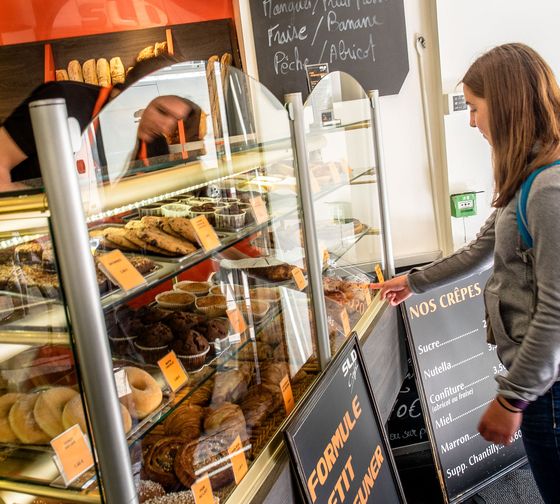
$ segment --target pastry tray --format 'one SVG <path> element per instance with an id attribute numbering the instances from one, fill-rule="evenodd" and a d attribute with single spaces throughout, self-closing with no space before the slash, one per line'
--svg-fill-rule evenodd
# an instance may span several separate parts
<path id="1" fill-rule="evenodd" d="M 48 479 L 50 484 L 57 487 L 65 487 L 63 480 L 52 461 L 53 451 L 50 445 L 6 443 L 0 443 L 0 477 L 13 477 L 26 469 L 30 464 L 34 464 L 44 459 L 47 464 L 52 466 L 48 476 L 42 470 L 40 477 Z M 164 416 L 172 407 L 174 394 L 165 381 L 159 369 L 154 366 L 141 367 L 153 376 L 161 387 L 163 396 L 161 404 L 147 416 L 133 425 L 126 437 L 130 446 Z M 127 365 L 139 367 L 137 363 L 124 361 L 119 359 L 118 364 L 113 368 L 115 373 Z M 86 477 L 84 483 L 78 482 L 78 487 L 82 488 L 92 477 Z M 3 472 L 7 467 L 8 473 Z M 76 482 L 70 486 L 75 487 Z"/>
<path id="2" fill-rule="evenodd" d="M 290 264 L 283 260 L 277 259 L 273 257 L 265 256 L 265 257 L 241 259 L 242 260 L 234 260 L 224 259 L 219 262 L 220 268 L 227 270 L 237 270 L 247 275 L 252 287 L 262 287 L 295 286 L 295 282 L 292 278 L 275 282 L 264 278 L 255 276 L 251 273 L 251 269 L 272 266 L 285 265 Z M 296 265 L 291 265 L 294 267 L 300 267 Z"/>
<path id="3" fill-rule="evenodd" d="M 197 250 L 189 254 L 174 257 L 170 256 L 159 255 L 152 253 L 146 253 L 131 251 L 127 251 L 120 249 L 123 253 L 145 257 L 154 261 L 178 263 L 181 263 L 198 255 L 203 255 L 204 253 L 203 249 L 199 247 Z M 126 225 L 122 223 L 103 223 L 90 227 L 89 230 L 104 229 L 108 227 L 123 227 Z M 221 231 L 215 231 L 221 242 L 226 238 L 230 237 L 234 233 L 228 233 Z M 111 249 L 103 247 L 101 243 L 97 243 L 95 248 L 101 250 L 109 252 Z M 90 243 L 97 240 L 90 237 Z"/>

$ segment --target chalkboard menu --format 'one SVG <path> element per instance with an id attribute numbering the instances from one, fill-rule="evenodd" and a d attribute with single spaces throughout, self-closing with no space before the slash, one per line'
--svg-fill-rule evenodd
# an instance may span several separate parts
<path id="1" fill-rule="evenodd" d="M 525 455 L 519 430 L 515 435 L 511 446 L 495 445 L 484 440 L 477 431 L 478 423 L 487 406 L 495 396 L 497 387 L 494 376 L 505 371 L 496 354 L 496 347 L 486 343 L 486 325 L 483 298 L 483 290 L 492 270 L 481 273 L 424 294 L 411 297 L 405 304 L 407 328 L 426 421 L 431 432 L 431 441 L 441 482 L 444 486 L 447 502 L 461 500 L 476 492 L 483 486 L 523 462 Z"/>
<path id="2" fill-rule="evenodd" d="M 409 370 L 404 380 L 389 419 L 387 428 L 390 445 L 393 450 L 403 447 L 428 441 L 428 435 L 425 424 L 422 409 L 414 375 L 411 359 L 409 359 Z"/>
<path id="3" fill-rule="evenodd" d="M 357 339 L 354 334 L 346 343 L 337 356 L 330 364 L 302 407 L 294 416 L 285 430 L 285 434 L 292 462 L 297 474 L 306 502 L 312 504 L 352 502 L 384 504 L 405 503 L 402 492 L 374 399 Z"/>
<path id="4" fill-rule="evenodd" d="M 353 76 L 367 90 L 378 89 L 381 95 L 398 94 L 409 69 L 403 0 L 250 0 L 251 13 L 259 76 L 259 80 L 282 101 L 285 93 L 302 92 L 305 98 L 308 89 L 306 71 L 306 65 L 327 64 L 330 71 L 343 71 Z"/>

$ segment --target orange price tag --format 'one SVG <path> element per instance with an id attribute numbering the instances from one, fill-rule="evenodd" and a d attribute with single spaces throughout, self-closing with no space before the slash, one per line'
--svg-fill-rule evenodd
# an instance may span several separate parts
<path id="1" fill-rule="evenodd" d="M 366 288 L 365 292 L 366 302 L 368 306 L 371 304 L 372 300 L 371 294 L 369 288 Z"/>
<path id="2" fill-rule="evenodd" d="M 215 500 L 213 495 L 211 483 L 207 472 L 190 487 L 193 493 L 195 504 L 214 504 Z"/>
<path id="3" fill-rule="evenodd" d="M 137 270 L 120 250 L 116 249 L 108 253 L 104 254 L 98 258 L 99 269 L 115 284 L 125 291 L 129 291 L 137 287 L 147 283 L 141 273 Z"/>
<path id="4" fill-rule="evenodd" d="M 244 332 L 247 328 L 245 320 L 239 308 L 228 309 L 226 312 L 231 324 L 233 329 L 235 333 L 239 333 L 240 334 Z"/>
<path id="5" fill-rule="evenodd" d="M 174 351 L 171 351 L 161 359 L 157 361 L 158 365 L 162 372 L 171 389 L 175 392 L 188 381 L 188 376 L 182 364 L 178 359 Z"/>
<path id="6" fill-rule="evenodd" d="M 291 412 L 295 406 L 295 403 L 291 386 L 290 380 L 288 375 L 285 375 L 283 379 L 282 379 L 280 383 L 280 387 L 282 394 L 287 415 Z"/>
<path id="7" fill-rule="evenodd" d="M 204 215 L 200 215 L 191 219 L 190 220 L 201 246 L 207 251 L 213 250 L 221 245 L 221 243 L 214 229 L 210 224 Z"/>
<path id="8" fill-rule="evenodd" d="M 80 427 L 76 424 L 51 440 L 51 445 L 56 455 L 56 460 L 63 478 L 67 486 L 73 481 L 94 465 L 91 449 Z"/>
<path id="9" fill-rule="evenodd" d="M 243 446 L 239 435 L 238 434 L 235 440 L 228 449 L 228 452 L 230 456 L 233 471 L 236 484 L 238 485 L 248 471 L 248 467 L 246 458 L 243 450 Z"/>
<path id="10" fill-rule="evenodd" d="M 269 216 L 268 211 L 264 202 L 261 196 L 256 196 L 250 200 L 250 204 L 253 210 L 256 222 L 259 224 L 269 221 Z"/>
<path id="11" fill-rule="evenodd" d="M 378 282 L 384 282 L 384 278 L 382 270 L 380 265 L 378 264 L 376 264 L 375 268 L 375 272 L 377 276 Z"/>
<path id="12" fill-rule="evenodd" d="M 343 327 L 344 333 L 346 335 L 350 334 L 351 330 L 351 328 L 348 313 L 347 311 L 344 307 L 341 313 L 341 319 Z"/>
<path id="13" fill-rule="evenodd" d="M 301 269 L 296 267 L 292 269 L 291 273 L 294 280 L 299 290 L 303 290 L 306 286 L 307 282 L 305 278 Z"/>
<path id="14" fill-rule="evenodd" d="M 338 183 L 337 184 L 341 182 L 341 179 L 340 174 L 335 163 L 329 163 L 329 167 L 331 175 L 332 178 L 334 183 Z"/>

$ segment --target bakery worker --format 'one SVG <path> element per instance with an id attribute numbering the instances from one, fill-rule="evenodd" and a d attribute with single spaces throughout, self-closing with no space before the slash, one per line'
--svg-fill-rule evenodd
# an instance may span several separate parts
<path id="1" fill-rule="evenodd" d="M 41 177 L 28 105 L 33 101 L 54 98 L 65 98 L 69 116 L 78 119 L 82 132 L 106 103 L 117 96 L 121 91 L 149 73 L 178 62 L 177 58 L 167 55 L 161 55 L 137 63 L 127 76 L 125 84 L 106 88 L 75 81 L 61 81 L 45 83 L 36 88 L 6 119 L 0 128 L 0 191 L 14 191 L 30 187 L 24 181 Z M 148 156 L 166 154 L 168 150 L 164 135 L 171 135 L 176 129 L 178 119 L 187 119 L 187 136 L 190 124 L 194 124 L 198 127 L 201 112 L 199 107 L 192 102 L 177 96 L 160 96 L 151 101 L 143 112 L 138 128 L 137 135 L 140 142 L 145 142 L 148 146 Z M 191 133 L 191 140 L 197 133 Z"/>

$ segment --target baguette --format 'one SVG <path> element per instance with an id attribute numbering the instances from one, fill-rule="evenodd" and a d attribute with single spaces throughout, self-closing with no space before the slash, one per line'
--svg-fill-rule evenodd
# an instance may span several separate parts
<path id="1" fill-rule="evenodd" d="M 81 82 L 84 82 L 82 70 L 82 68 L 80 64 L 77 60 L 73 60 L 69 62 L 68 66 L 68 70 L 69 80 Z"/>
<path id="2" fill-rule="evenodd" d="M 146 47 L 139 52 L 136 59 L 137 62 L 154 57 L 155 53 L 155 50 L 153 45 Z"/>
<path id="3" fill-rule="evenodd" d="M 98 85 L 97 73 L 96 64 L 94 59 L 89 59 L 84 62 L 82 68 L 83 78 L 86 83 L 91 84 Z"/>
<path id="4" fill-rule="evenodd" d="M 125 72 L 124 67 L 122 61 L 120 57 L 115 57 L 110 59 L 110 70 L 111 80 L 113 85 L 119 83 L 124 83 L 125 79 Z"/>
<path id="5" fill-rule="evenodd" d="M 109 62 L 104 58 L 99 58 L 96 63 L 96 72 L 99 85 L 103 87 L 111 87 L 111 75 Z"/>
<path id="6" fill-rule="evenodd" d="M 69 76 L 67 70 L 63 69 L 58 69 L 55 71 L 56 81 L 65 81 L 69 80 Z"/>

